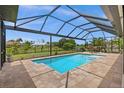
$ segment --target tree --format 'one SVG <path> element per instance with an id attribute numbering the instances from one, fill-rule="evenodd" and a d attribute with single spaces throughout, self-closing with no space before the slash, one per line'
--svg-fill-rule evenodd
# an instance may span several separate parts
<path id="1" fill-rule="evenodd" d="M 85 45 L 81 45 L 80 48 L 81 46 L 80 51 L 85 51 L 86 49 L 85 50 Z"/>
<path id="2" fill-rule="evenodd" d="M 115 47 L 119 47 L 118 48 L 120 52 L 120 49 L 123 49 L 123 39 L 121 38 L 118 38 L 114 39 L 111 41 L 113 46 Z"/>
<path id="3" fill-rule="evenodd" d="M 18 53 L 20 51 L 18 51 L 22 41 L 24 41 L 20 38 L 19 38 L 15 40 L 11 40 L 7 41 L 7 47 L 10 48 L 9 51 L 9 53 L 14 55 Z"/>
<path id="4" fill-rule="evenodd" d="M 59 46 L 59 42 L 52 42 L 53 47 L 54 46 L 58 46 L 57 47 Z"/>
<path id="5" fill-rule="evenodd" d="M 59 47 L 62 48 L 63 48 L 64 43 L 66 43 L 66 39 L 64 38 L 63 38 L 59 40 Z"/>
<path id="6" fill-rule="evenodd" d="M 15 42 L 15 44 L 14 42 L 12 48 L 11 46 L 11 51 L 13 55 L 17 54 L 18 52 L 19 44 Z"/>
<path id="7" fill-rule="evenodd" d="M 59 47 L 58 46 L 54 46 L 55 51 L 55 55 L 59 54 L 58 53 Z"/>
<path id="8" fill-rule="evenodd" d="M 76 46 L 75 40 L 62 38 L 63 39 L 59 40 L 59 47 L 64 49 L 65 50 L 73 50 Z"/>
<path id="9" fill-rule="evenodd" d="M 31 48 L 32 44 L 32 42 L 26 41 L 23 43 L 23 48 L 24 52 L 26 52 Z"/>
<path id="10" fill-rule="evenodd" d="M 81 52 L 85 51 L 85 45 L 81 44 L 80 46 L 79 44 L 77 45 L 76 46 L 75 50 Z"/>
<path id="11" fill-rule="evenodd" d="M 92 45 L 97 47 L 98 51 L 101 51 L 102 48 L 104 48 L 105 42 L 106 41 L 102 38 L 94 38 L 91 43 Z"/>
<path id="12" fill-rule="evenodd" d="M 64 43 L 63 48 L 65 50 L 69 50 L 73 49 L 73 44 L 69 43 Z"/>

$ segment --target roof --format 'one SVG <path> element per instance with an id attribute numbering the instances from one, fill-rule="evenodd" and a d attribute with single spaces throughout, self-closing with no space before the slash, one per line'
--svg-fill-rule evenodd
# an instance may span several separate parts
<path id="1" fill-rule="evenodd" d="M 0 15 L 2 18 L 3 19 L 7 21 L 16 22 L 18 11 L 18 6 L 16 5 L 0 5 Z"/>

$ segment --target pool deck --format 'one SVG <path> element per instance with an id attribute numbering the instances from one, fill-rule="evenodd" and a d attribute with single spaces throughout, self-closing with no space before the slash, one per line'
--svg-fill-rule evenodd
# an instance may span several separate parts
<path id="1" fill-rule="evenodd" d="M 29 87 L 33 88 L 37 87 L 38 88 L 63 88 L 65 87 L 67 74 L 60 74 L 47 66 L 42 64 L 36 64 L 32 62 L 32 59 L 26 59 L 28 60 L 16 61 L 9 63 L 5 63 L 2 70 L 0 72 L 0 87 L 19 87 L 25 88 Z M 100 53 L 105 56 L 99 58 L 88 64 L 84 66 L 80 66 L 70 71 L 69 74 L 68 87 L 71 88 L 98 88 L 96 87 L 103 88 L 109 87 L 112 88 L 116 88 L 121 87 L 122 77 L 122 56 L 121 54 L 107 53 Z M 87 54 L 91 54 L 89 53 L 84 53 Z"/>

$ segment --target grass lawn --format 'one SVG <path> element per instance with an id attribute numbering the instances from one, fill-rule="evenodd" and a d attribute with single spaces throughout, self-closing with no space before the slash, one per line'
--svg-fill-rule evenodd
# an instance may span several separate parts
<path id="1" fill-rule="evenodd" d="M 22 54 L 12 55 L 12 59 L 13 61 L 22 59 L 26 59 L 40 57 L 45 56 L 49 56 L 51 54 L 48 52 L 41 52 L 39 53 L 34 53 Z M 62 54 L 71 53 L 75 51 L 58 51 L 58 54 Z M 53 50 L 52 55 L 55 55 L 55 52 Z"/>

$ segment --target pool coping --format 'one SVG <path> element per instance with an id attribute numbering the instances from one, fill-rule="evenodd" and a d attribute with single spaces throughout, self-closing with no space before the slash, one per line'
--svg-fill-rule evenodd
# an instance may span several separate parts
<path id="1" fill-rule="evenodd" d="M 42 59 L 48 58 L 52 58 L 64 56 L 69 55 L 78 54 L 82 54 L 91 55 L 95 55 L 102 56 L 97 53 L 91 53 L 93 54 L 86 52 L 75 52 L 77 53 L 72 53 L 66 54 L 56 55 L 43 57 L 35 58 L 31 59 L 31 61 Z"/>

